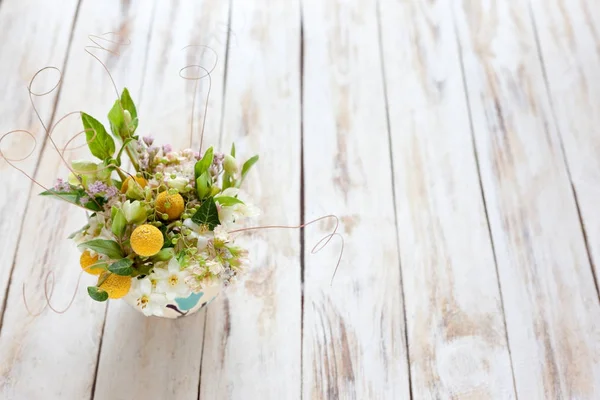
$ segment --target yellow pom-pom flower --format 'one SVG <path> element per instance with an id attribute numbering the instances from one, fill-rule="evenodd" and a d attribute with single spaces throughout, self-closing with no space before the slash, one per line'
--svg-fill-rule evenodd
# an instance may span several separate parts
<path id="1" fill-rule="evenodd" d="M 97 266 L 93 266 L 99 263 L 99 255 L 92 256 L 88 250 L 86 250 L 81 254 L 80 259 L 80 264 L 82 269 L 86 272 L 93 275 L 100 275 L 104 270 L 104 268 Z"/>
<path id="2" fill-rule="evenodd" d="M 159 229 L 154 226 L 147 224 L 139 226 L 132 232 L 130 239 L 130 245 L 135 253 L 141 256 L 148 257 L 157 254 L 161 249 L 164 243 L 163 235 Z"/>
<path id="3" fill-rule="evenodd" d="M 145 188 L 147 186 L 148 182 L 145 178 L 135 176 L 137 177 L 127 177 L 123 182 L 121 188 L 121 193 L 126 193 L 133 178 L 141 187 L 141 188 Z"/>
<path id="4" fill-rule="evenodd" d="M 168 219 L 172 220 L 176 219 L 180 217 L 184 210 L 184 201 L 182 196 L 178 193 L 171 195 L 166 191 L 160 193 L 157 197 L 155 203 L 155 208 L 159 213 L 168 215 Z"/>
<path id="5" fill-rule="evenodd" d="M 131 282 L 132 278 L 129 276 L 122 276 L 114 274 L 110 274 L 98 287 L 102 290 L 108 293 L 109 299 L 118 299 L 124 297 L 129 291 L 131 287 Z M 100 282 L 102 278 L 100 278 L 99 281 Z"/>

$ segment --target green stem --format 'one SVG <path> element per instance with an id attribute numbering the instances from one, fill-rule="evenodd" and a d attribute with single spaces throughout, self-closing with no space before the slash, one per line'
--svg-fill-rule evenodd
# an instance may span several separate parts
<path id="1" fill-rule="evenodd" d="M 125 147 L 125 150 L 130 160 L 136 171 L 137 172 L 139 172 L 139 165 L 136 160 L 132 153 L 128 143 Z"/>

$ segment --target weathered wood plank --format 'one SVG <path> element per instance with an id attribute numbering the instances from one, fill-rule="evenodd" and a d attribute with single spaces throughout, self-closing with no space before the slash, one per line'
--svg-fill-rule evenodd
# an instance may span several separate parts
<path id="1" fill-rule="evenodd" d="M 51 5 L 47 2 L 40 1 L 25 3 L 21 1 L 5 0 L 0 7 L 0 37 L 5 38 L 0 49 L 0 75 L 2 79 L 2 93 L 6 100 L 0 110 L 0 135 L 16 129 L 26 129 L 35 134 L 38 145 L 28 160 L 17 164 L 29 174 L 33 174 L 44 140 L 44 134 L 30 104 L 27 90 L 30 80 L 39 69 L 49 65 L 62 68 L 67 54 L 68 45 L 78 1 L 74 0 L 59 1 Z M 8 286 L 24 214 L 31 187 L 31 181 L 0 159 L 0 179 L 4 191 L 0 197 L 0 232 L 4 233 L 0 242 L 0 321 L 2 319 Z M 32 141 L 24 134 L 16 134 L 2 143 L 2 150 L 8 152 L 7 157 L 16 159 L 26 156 L 32 148 Z M 42 118 L 47 125 L 50 121 L 57 93 L 56 91 L 43 98 L 36 99 Z M 35 88 L 48 90 L 53 86 L 58 76 L 54 71 L 38 75 Z M 47 41 L 49 37 L 53 38 L 51 46 Z M 37 12 L 29 12 L 30 8 L 35 8 Z"/>
<path id="2" fill-rule="evenodd" d="M 413 398 L 489 398 L 506 399 L 515 398 L 510 358 L 494 258 L 479 182 L 476 160 L 474 156 L 458 50 L 454 33 L 450 2 L 427 3 L 386 1 L 380 3 L 381 36 L 388 100 L 394 167 L 398 229 L 405 300 Z"/>
<path id="3" fill-rule="evenodd" d="M 329 283 L 340 245 L 335 241 L 318 256 L 310 255 L 312 244 L 332 229 L 332 223 L 306 229 L 303 360 L 303 398 L 324 399 L 409 398 L 409 383 L 399 261 L 395 225 L 391 170 L 385 108 L 385 100 L 378 42 L 378 24 L 375 3 L 368 1 L 330 1 L 304 0 L 303 5 L 304 37 L 304 95 L 303 99 L 305 206 L 307 220 L 332 212 L 338 214 L 345 230 L 346 248 L 337 277 L 330 288 Z"/>
<path id="4" fill-rule="evenodd" d="M 503 295 L 509 342 L 512 354 L 517 393 L 519 397 L 528 399 L 583 398 L 599 398 L 600 370 L 599 321 L 600 308 L 575 204 L 545 89 L 541 65 L 536 50 L 534 34 L 526 2 L 490 2 L 468 1 L 455 4 L 456 20 L 461 47 L 476 145 Z"/>
<path id="5" fill-rule="evenodd" d="M 238 157 L 249 157 L 259 152 L 261 158 L 243 185 L 263 212 L 258 224 L 285 224 L 294 225 L 299 224 L 300 184 L 300 7 L 297 1 L 278 2 L 237 0 L 232 2 L 231 37 L 226 81 L 223 144 L 228 147 L 235 140 Z M 301 397 L 301 324 L 300 239 L 298 230 L 277 231 L 258 231 L 244 237 L 244 243 L 248 246 L 253 264 L 246 278 L 239 284 L 231 287 L 208 307 L 208 314 L 202 368 L 200 395 L 201 399 L 246 398 L 292 399 Z"/>
<path id="6" fill-rule="evenodd" d="M 551 101 L 569 166 L 572 183 L 574 187 L 587 237 L 588 249 L 594 265 L 597 279 L 600 273 L 600 215 L 598 211 L 598 199 L 600 199 L 600 136 L 597 131 L 600 124 L 600 92 L 593 89 L 600 80 L 600 2 L 584 0 L 573 2 L 553 0 L 542 3 L 536 1 L 532 2 L 533 17 L 536 23 L 540 48 L 543 59 Z"/>
<path id="7" fill-rule="evenodd" d="M 29 210 L 26 216 L 13 276 L 0 341 L 0 350 L 2 385 L 2 398 L 28 399 L 89 398 L 93 386 L 102 327 L 105 315 L 106 304 L 92 302 L 85 292 L 84 284 L 78 289 L 76 299 L 67 313 L 58 315 L 48 311 L 35 319 L 26 312 L 21 292 L 22 285 L 26 283 L 26 296 L 33 311 L 39 310 L 45 302 L 43 292 L 44 276 L 51 268 L 56 274 L 56 285 L 52 302 L 57 308 L 64 308 L 71 298 L 80 272 L 78 260 L 80 251 L 65 237 L 85 223 L 85 214 L 62 201 L 39 197 L 37 188 L 29 199 Z M 72 49 L 66 66 L 63 85 L 57 108 L 57 116 L 83 109 L 106 122 L 106 115 L 116 96 L 103 68 L 82 49 L 89 44 L 87 35 L 91 33 L 120 32 L 134 42 L 144 43 L 149 25 L 150 11 L 141 1 L 128 3 L 98 2 L 89 0 L 81 4 L 73 37 Z M 144 49 L 133 47 L 121 49 L 123 53 L 119 59 L 102 52 L 98 53 L 102 59 L 106 59 L 117 83 L 127 82 L 137 88 L 142 78 L 137 63 L 143 60 Z M 68 172 L 53 149 L 48 145 L 40 159 L 40 166 L 35 178 L 50 186 L 56 177 L 65 176 Z M 80 118 L 76 115 L 65 120 L 53 135 L 58 146 L 62 148 L 68 137 L 82 130 Z M 77 151 L 65 153 L 67 159 L 90 158 L 88 150 L 84 147 Z M 95 283 L 95 277 L 87 275 L 82 279 L 85 284 Z M 40 39 L 40 43 L 50 43 L 48 38 Z"/>
<path id="8" fill-rule="evenodd" d="M 222 87 L 228 17 L 228 3 L 218 0 L 205 0 L 201 2 L 157 2 L 149 43 L 132 43 L 132 46 L 140 46 L 148 51 L 147 68 L 142 74 L 145 81 L 135 97 L 142 96 L 138 109 L 140 124 L 137 134 L 154 136 L 157 145 L 171 144 L 175 150 L 189 147 L 192 100 L 194 81 L 183 80 L 179 75 L 180 68 L 194 63 L 209 68 L 217 62 L 216 55 L 221 57 L 212 75 L 212 86 L 203 148 L 218 144 L 221 115 Z M 95 399 L 196 399 L 198 395 L 205 314 L 203 310 L 192 316 L 173 321 L 146 317 L 123 302 L 112 302 L 109 307 L 98 372 Z M 195 124 L 198 128 L 194 137 L 194 149 L 199 147 L 199 134 L 208 87 L 208 79 L 203 79 L 197 95 Z M 196 47 L 181 51 L 187 45 L 203 45 L 211 47 L 214 51 Z M 186 71 L 188 77 L 204 73 L 194 68 Z"/>

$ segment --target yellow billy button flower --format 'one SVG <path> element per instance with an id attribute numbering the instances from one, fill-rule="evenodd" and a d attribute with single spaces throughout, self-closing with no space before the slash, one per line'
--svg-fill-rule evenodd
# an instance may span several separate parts
<path id="1" fill-rule="evenodd" d="M 82 269 L 86 272 L 93 275 L 100 275 L 105 269 L 93 265 L 98 264 L 99 260 L 99 255 L 92 256 L 88 250 L 86 250 L 81 254 L 80 259 L 80 264 Z"/>
<path id="2" fill-rule="evenodd" d="M 132 232 L 130 239 L 130 245 L 135 253 L 141 256 L 148 257 L 157 254 L 161 249 L 164 243 L 163 235 L 159 229 L 154 226 L 147 224 L 139 226 Z"/>
<path id="3" fill-rule="evenodd" d="M 145 188 L 147 186 L 148 182 L 145 178 L 135 176 L 137 177 L 131 178 L 133 177 L 127 177 L 123 183 L 121 189 L 121 193 L 126 193 L 133 178 L 141 187 L 141 188 Z"/>
<path id="4" fill-rule="evenodd" d="M 184 201 L 182 196 L 178 193 L 171 195 L 166 191 L 159 193 L 155 202 L 155 207 L 158 212 L 162 214 L 167 214 L 169 220 L 173 220 L 180 217 L 184 210 Z"/>
<path id="5" fill-rule="evenodd" d="M 118 299 L 124 297 L 129 291 L 131 287 L 131 283 L 132 279 L 130 276 L 122 276 L 111 273 L 98 287 L 102 290 L 108 293 L 109 299 Z M 99 284 L 102 280 L 102 276 L 99 280 Z"/>

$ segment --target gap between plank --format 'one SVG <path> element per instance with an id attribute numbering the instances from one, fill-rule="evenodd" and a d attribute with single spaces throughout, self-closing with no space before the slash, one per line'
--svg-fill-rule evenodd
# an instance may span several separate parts
<path id="1" fill-rule="evenodd" d="M 500 300 L 501 309 L 505 334 L 505 340 L 508 352 L 511 369 L 513 388 L 516 400 L 518 400 L 518 393 L 516 387 L 516 381 L 514 373 L 513 360 L 508 334 L 508 330 L 504 305 L 503 293 L 498 268 L 497 256 L 490 223 L 486 198 L 482 180 L 480 164 L 476 145 L 471 107 L 470 98 L 466 81 L 466 75 L 464 65 L 462 46 L 459 39 L 454 13 L 452 10 L 452 21 L 458 52 L 463 88 L 469 121 L 472 149 L 475 161 L 479 187 L 485 215 L 489 239 L 491 246 Z"/>
<path id="2" fill-rule="evenodd" d="M 528 4 L 528 9 L 533 31 L 539 61 L 542 72 L 546 94 L 549 101 L 551 116 L 556 129 L 562 157 L 570 184 L 572 194 L 575 204 L 587 254 L 588 259 L 592 274 L 597 296 L 600 301 L 600 291 L 593 258 L 592 257 L 587 234 L 576 189 L 574 185 L 565 149 L 559 124 L 556 115 L 555 108 L 550 89 L 544 58 L 542 52 L 537 26 L 530 1 Z"/>
<path id="3" fill-rule="evenodd" d="M 108 311 L 109 305 L 107 304 L 104 315 L 101 331 L 101 335 L 99 341 L 98 349 L 96 357 L 96 363 L 94 371 L 94 376 L 90 396 L 90 400 L 94 400 L 95 396 L 95 392 L 97 383 L 97 379 L 101 354 L 102 347 L 103 343 L 103 339 L 106 327 L 106 322 Z"/>
<path id="4" fill-rule="evenodd" d="M 402 266 L 400 252 L 400 242 L 398 230 L 399 229 L 398 220 L 396 191 L 393 153 L 392 144 L 388 94 L 386 82 L 386 73 L 384 60 L 383 45 L 381 22 L 381 18 L 380 1 L 375 4 L 377 20 L 378 43 L 380 59 L 382 84 L 385 104 L 386 125 L 388 140 L 388 145 L 391 175 L 392 198 L 393 204 L 396 240 L 399 274 L 399 287 L 401 296 L 402 304 L 404 328 L 404 334 L 409 390 L 410 399 L 413 400 L 413 394 L 410 357 L 408 337 L 408 329 L 406 313 L 406 306 L 403 285 L 403 281 Z"/>
<path id="5" fill-rule="evenodd" d="M 19 253 L 21 239 L 24 228 L 24 217 L 17 237 L 17 243 L 8 279 L 6 293 L 2 306 L 0 309 L 0 333 L 1 333 L 4 321 L 14 271 L 16 264 L 17 257 Z M 61 77 L 65 75 L 75 28 L 78 17 L 80 6 L 82 0 L 78 0 L 75 10 L 64 60 L 61 71 Z M 58 103 L 62 89 L 62 84 L 58 87 L 56 96 L 53 104 L 48 126 L 52 127 L 56 113 Z M 32 176 L 35 177 L 39 169 L 43 153 L 48 139 L 48 134 L 44 135 L 38 159 L 34 168 Z M 33 190 L 34 183 L 31 181 L 29 188 L 26 205 L 24 211 L 23 216 L 27 215 L 28 208 L 30 203 L 29 198 Z"/>
<path id="6" fill-rule="evenodd" d="M 300 1 L 300 225 L 304 224 L 305 218 L 305 186 L 304 163 L 304 48 L 305 44 L 304 37 L 304 24 L 302 8 L 302 1 Z M 305 228 L 301 227 L 299 232 L 300 246 L 300 271 L 301 293 L 301 326 L 300 359 L 300 399 L 303 400 L 304 388 L 303 389 L 304 375 L 304 357 L 303 359 L 304 349 L 303 344 L 304 340 L 305 294 L 304 290 L 305 274 Z"/>

